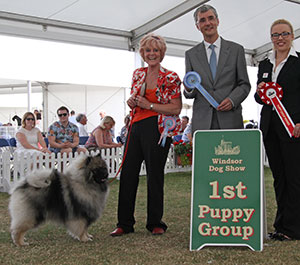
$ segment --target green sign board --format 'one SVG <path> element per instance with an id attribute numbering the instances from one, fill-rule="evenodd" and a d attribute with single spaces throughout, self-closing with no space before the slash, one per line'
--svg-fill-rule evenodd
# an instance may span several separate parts
<path id="1" fill-rule="evenodd" d="M 193 173 L 191 202 L 191 217 L 190 250 L 198 250 L 206 246 L 248 246 L 253 250 L 262 251 L 263 245 L 263 182 L 262 143 L 261 131 L 252 129 L 243 130 L 196 131 L 193 138 Z"/>

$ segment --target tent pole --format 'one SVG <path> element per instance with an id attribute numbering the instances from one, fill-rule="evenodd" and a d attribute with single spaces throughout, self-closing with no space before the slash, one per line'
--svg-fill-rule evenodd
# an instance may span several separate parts
<path id="1" fill-rule="evenodd" d="M 48 114 L 49 110 L 48 105 L 48 85 L 47 83 L 43 83 L 42 86 L 43 103 L 43 132 L 47 132 L 48 124 Z"/>
<path id="2" fill-rule="evenodd" d="M 30 112 L 31 110 L 31 94 L 32 90 L 31 86 L 31 82 L 29 79 L 27 82 L 27 111 Z"/>

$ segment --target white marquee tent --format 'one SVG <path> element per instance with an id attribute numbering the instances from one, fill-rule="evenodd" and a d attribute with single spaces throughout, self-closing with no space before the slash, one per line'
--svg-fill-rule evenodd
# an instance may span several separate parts
<path id="1" fill-rule="evenodd" d="M 31 0 L 22 1 L 14 0 L 0 0 L 0 35 L 29 38 L 33 39 L 48 40 L 60 43 L 68 43 L 110 48 L 127 51 L 136 51 L 139 39 L 146 33 L 153 31 L 165 37 L 168 46 L 167 55 L 183 57 L 185 51 L 201 41 L 202 37 L 195 27 L 193 19 L 193 13 L 196 8 L 204 3 L 210 4 L 217 9 L 220 21 L 219 32 L 222 37 L 240 43 L 245 47 L 247 63 L 251 66 L 255 65 L 272 48 L 269 36 L 269 28 L 272 22 L 279 18 L 286 18 L 293 24 L 295 32 L 294 46 L 300 51 L 300 21 L 298 17 L 300 10 L 300 0 L 294 0 L 203 0 L 154 0 L 150 1 L 136 0 L 115 0 L 111 1 L 103 0 L 53 0 L 49 1 Z M 136 59 L 133 63 L 138 66 L 140 62 Z M 47 105 L 53 106 L 51 102 L 43 102 Z M 44 95 L 44 100 L 49 97 Z M 34 92 L 34 84 L 31 88 Z M 123 101 L 117 104 L 122 105 Z M 44 86 L 39 85 L 39 89 Z M 51 115 L 49 110 L 47 115 Z"/>
<path id="2" fill-rule="evenodd" d="M 111 1 L 103 0 L 53 0 L 49 1 L 31 0 L 22 1 L 16 0 L 0 0 L 0 33 L 11 35 L 83 44 L 104 47 L 129 50 L 134 50 L 141 36 L 153 30 L 167 38 L 168 52 L 172 55 L 183 56 L 185 50 L 201 41 L 201 35 L 196 29 L 192 18 L 193 10 L 205 2 L 212 5 L 218 10 L 220 22 L 219 31 L 224 38 L 238 42 L 244 46 L 247 54 L 255 60 L 271 49 L 271 44 L 268 34 L 271 23 L 278 18 L 287 18 L 294 26 L 297 40 L 300 35 L 300 21 L 298 17 L 300 10 L 300 0 L 294 0 L 184 0 L 153 0 L 149 1 L 139 0 L 115 0 Z M 295 42 L 299 45 L 299 40 Z"/>

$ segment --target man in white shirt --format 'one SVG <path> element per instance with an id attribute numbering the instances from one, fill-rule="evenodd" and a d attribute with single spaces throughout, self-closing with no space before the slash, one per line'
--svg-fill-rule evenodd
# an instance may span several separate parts
<path id="1" fill-rule="evenodd" d="M 194 99 L 193 107 L 192 128 L 192 132 L 198 130 L 221 129 L 236 129 L 243 128 L 242 108 L 241 104 L 249 94 L 250 90 L 250 85 L 247 73 L 246 63 L 244 49 L 241 45 L 221 38 L 218 33 L 219 19 L 215 8 L 209 5 L 202 5 L 194 12 L 194 18 L 197 29 L 203 34 L 204 41 L 187 51 L 185 56 L 186 62 L 186 72 L 195 71 L 199 74 L 202 80 L 201 84 L 206 91 L 220 104 L 215 110 L 208 101 L 197 89 L 192 90 L 185 88 L 184 93 L 185 97 Z"/>
<path id="2" fill-rule="evenodd" d="M 79 134 L 80 138 L 82 136 L 88 136 L 88 132 L 86 130 L 85 126 L 87 123 L 87 118 L 85 114 L 81 114 L 81 113 L 77 115 L 76 119 L 77 123 L 76 124 L 79 130 Z"/>
<path id="3" fill-rule="evenodd" d="M 70 112 L 69 121 L 70 122 L 76 125 L 76 118 L 75 111 L 73 110 Z"/>

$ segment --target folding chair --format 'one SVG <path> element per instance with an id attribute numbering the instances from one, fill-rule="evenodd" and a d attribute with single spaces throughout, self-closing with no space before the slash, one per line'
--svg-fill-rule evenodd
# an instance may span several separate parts
<path id="1" fill-rule="evenodd" d="M 0 153 L 6 150 L 10 151 L 10 145 L 7 139 L 1 138 L 0 139 Z"/>
<path id="2" fill-rule="evenodd" d="M 89 137 L 87 136 L 80 136 L 79 139 L 79 145 L 84 146 Z"/>
<path id="3" fill-rule="evenodd" d="M 47 137 L 44 137 L 44 141 L 45 141 L 47 148 L 49 145 L 49 141 Z"/>
<path id="4" fill-rule="evenodd" d="M 10 138 L 9 141 L 9 145 L 12 147 L 16 147 L 16 139 L 14 138 Z"/>

